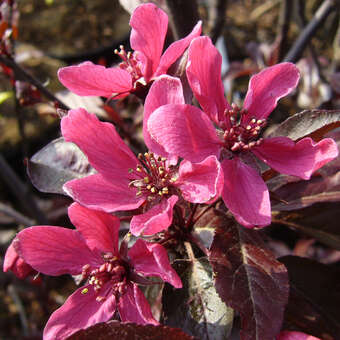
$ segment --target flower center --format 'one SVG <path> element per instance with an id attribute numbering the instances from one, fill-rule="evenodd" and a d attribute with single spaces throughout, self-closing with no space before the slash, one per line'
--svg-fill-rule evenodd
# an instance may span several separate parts
<path id="1" fill-rule="evenodd" d="M 175 170 L 173 166 L 166 167 L 166 158 L 162 157 L 157 157 L 151 152 L 147 153 L 137 155 L 141 163 L 137 165 L 136 169 L 129 169 L 129 173 L 133 176 L 129 184 L 129 187 L 133 187 L 137 189 L 136 196 L 146 196 L 147 201 L 152 201 L 160 197 L 165 196 L 170 194 L 170 188 L 175 181 L 176 181 Z"/>
<path id="2" fill-rule="evenodd" d="M 82 277 L 88 279 L 88 283 L 93 286 L 96 293 L 98 293 L 96 300 L 101 301 L 105 299 L 109 294 L 120 295 L 124 294 L 127 288 L 126 281 L 126 270 L 123 264 L 123 262 L 116 257 L 111 253 L 105 253 L 102 255 L 104 262 L 99 268 L 91 269 L 89 264 L 84 265 L 82 269 Z M 99 295 L 99 294 L 103 287 L 109 282 L 108 289 L 103 292 L 102 291 L 103 295 Z M 85 295 L 88 291 L 86 287 L 82 292 Z"/>
<path id="3" fill-rule="evenodd" d="M 132 53 L 131 51 L 127 52 L 125 50 L 123 45 L 120 46 L 120 51 L 117 50 L 117 49 L 113 52 L 116 54 L 122 59 L 122 61 L 119 65 L 120 68 L 129 72 L 132 77 L 132 80 L 136 87 L 136 84 L 135 84 L 138 80 L 143 83 L 141 78 L 143 78 L 143 74 L 141 68 L 141 63 L 136 52 Z"/>
<path id="4" fill-rule="evenodd" d="M 259 138 L 259 134 L 261 129 L 266 125 L 266 121 L 261 119 L 257 119 L 254 117 L 249 121 L 246 122 L 246 118 L 248 115 L 247 109 L 240 109 L 237 105 L 233 103 L 230 110 L 226 109 L 224 113 L 225 115 L 225 121 L 221 123 L 220 127 L 224 130 L 223 137 L 224 143 L 224 147 L 228 150 L 234 152 L 238 152 L 247 151 L 256 146 L 260 145 L 262 142 L 262 138 Z"/>

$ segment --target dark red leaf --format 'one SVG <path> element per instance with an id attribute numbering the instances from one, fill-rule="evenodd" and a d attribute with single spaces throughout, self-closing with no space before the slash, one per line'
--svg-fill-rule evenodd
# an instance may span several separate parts
<path id="1" fill-rule="evenodd" d="M 322 264 L 310 259 L 293 256 L 286 256 L 279 259 L 288 269 L 291 287 L 289 301 L 285 314 L 284 328 L 298 330 L 322 338 L 320 339 L 335 340 L 340 339 L 340 320 L 339 316 L 340 296 L 339 292 L 340 284 L 340 268 L 334 266 Z"/>
<path id="2" fill-rule="evenodd" d="M 272 222 L 279 224 L 284 225 L 299 231 L 335 249 L 340 250 L 340 230 L 339 226 L 340 214 L 340 202 L 335 203 L 319 203 L 309 207 L 291 212 L 282 212 L 274 216 Z"/>
<path id="3" fill-rule="evenodd" d="M 233 219 L 221 216 L 221 222 L 216 228 L 215 236 L 212 245 L 209 259 L 214 271 L 216 290 L 224 301 L 241 314 L 241 340 L 271 340 L 279 333 L 282 324 L 284 309 L 288 299 L 288 274 L 284 265 L 276 260 L 271 252 L 265 248 L 260 231 L 247 229 L 237 224 Z"/>
<path id="4" fill-rule="evenodd" d="M 131 323 L 121 323 L 117 321 L 109 321 L 111 322 L 97 324 L 84 330 L 79 331 L 67 338 L 67 340 L 143 340 L 194 340 L 195 338 L 186 334 L 179 329 L 161 325 L 157 326 L 151 325 L 139 325 Z"/>
<path id="5" fill-rule="evenodd" d="M 94 170 L 89 163 L 86 156 L 82 152 L 74 143 L 65 142 L 63 138 L 58 138 L 47 145 L 33 156 L 27 163 L 27 172 L 34 186 L 39 190 L 43 192 L 65 194 L 62 188 L 64 184 L 68 181 L 86 176 L 94 173 Z"/>
<path id="6" fill-rule="evenodd" d="M 269 134 L 267 137 L 286 136 L 290 138 L 295 141 L 308 136 L 312 138 L 316 141 L 321 140 L 326 133 L 340 126 L 340 110 L 305 110 L 290 117 L 280 124 L 273 130 Z"/>
<path id="7" fill-rule="evenodd" d="M 207 258 L 199 258 L 191 262 L 187 261 L 180 263 L 175 263 L 176 271 L 180 274 L 183 284 L 183 288 L 179 290 L 174 288 L 167 284 L 163 292 L 163 305 L 164 323 L 170 326 L 176 327 L 180 327 L 188 334 L 195 336 L 201 340 L 222 340 L 227 339 L 231 331 L 233 322 L 233 310 L 224 303 L 218 295 L 214 286 L 212 275 L 212 270 Z"/>

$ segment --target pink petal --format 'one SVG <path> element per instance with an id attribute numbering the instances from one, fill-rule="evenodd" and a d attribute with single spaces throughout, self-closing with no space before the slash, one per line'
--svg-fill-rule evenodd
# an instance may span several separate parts
<path id="1" fill-rule="evenodd" d="M 74 225 L 84 238 L 87 245 L 92 251 L 96 251 L 100 254 L 104 252 L 111 252 L 114 254 L 118 254 L 118 243 L 119 239 L 118 235 L 120 226 L 120 222 L 117 217 L 104 212 L 94 210 L 86 208 L 76 203 L 74 203 L 69 207 L 68 212 L 69 217 L 73 225 Z"/>
<path id="2" fill-rule="evenodd" d="M 182 282 L 175 270 L 171 267 L 166 250 L 162 245 L 156 243 L 152 243 L 144 241 L 145 240 L 138 239 L 134 245 L 129 249 L 128 255 L 132 264 L 136 271 L 146 276 L 156 276 L 178 288 L 182 288 Z"/>
<path id="3" fill-rule="evenodd" d="M 113 178 L 127 178 L 129 175 L 129 168 L 135 169 L 138 161 L 134 155 L 120 137 L 111 123 L 106 123 L 100 122 L 94 114 L 89 114 L 85 109 L 77 109 L 75 110 L 70 110 L 67 116 L 62 119 L 61 124 L 62 133 L 66 140 L 75 143 L 85 153 L 93 167 L 100 173 L 109 180 Z"/>
<path id="4" fill-rule="evenodd" d="M 144 73 L 144 77 L 147 83 L 158 67 L 163 48 L 168 25 L 168 18 L 166 13 L 153 4 L 149 3 L 138 6 L 132 15 L 130 22 L 130 26 L 132 27 L 130 38 L 131 47 L 136 51 L 141 52 L 146 58 L 146 63 Z"/>
<path id="5" fill-rule="evenodd" d="M 220 195 L 223 185 L 223 172 L 219 162 L 215 156 L 210 156 L 200 163 L 194 164 L 185 160 L 181 162 L 179 170 L 179 179 L 173 184 L 179 187 L 185 200 L 194 203 L 203 203 L 209 201 L 213 198 Z"/>
<path id="6" fill-rule="evenodd" d="M 131 75 L 126 71 L 118 67 L 112 68 L 106 68 L 100 65 L 96 65 L 88 61 L 75 66 L 70 66 L 59 69 L 58 73 L 58 77 L 61 83 L 71 91 L 76 94 L 82 96 L 101 96 L 109 98 L 113 95 L 118 94 L 127 95 L 132 88 L 132 82 Z"/>
<path id="7" fill-rule="evenodd" d="M 172 222 L 173 212 L 173 208 L 177 201 L 178 197 L 174 195 L 167 199 L 162 199 L 160 203 L 156 205 L 143 214 L 133 216 L 130 225 L 130 230 L 132 234 L 136 236 L 143 235 L 152 235 L 166 229 L 170 226 Z"/>
<path id="8" fill-rule="evenodd" d="M 80 179 L 76 179 L 68 182 L 63 186 L 64 191 L 77 202 L 87 207 L 88 208 L 108 212 L 112 212 L 122 210 L 132 210 L 137 208 L 146 200 L 142 197 L 136 197 L 136 189 L 128 187 L 128 182 L 117 177 L 114 178 L 109 182 L 99 174 L 95 174 Z"/>
<path id="9" fill-rule="evenodd" d="M 202 161 L 207 157 L 211 155 L 219 156 L 220 146 L 220 142 L 215 129 L 212 123 L 206 114 L 194 106 L 182 104 L 169 104 L 160 107 L 153 112 L 150 116 L 147 123 L 151 137 L 158 143 L 162 145 L 167 152 L 173 154 L 180 156 L 192 162 L 198 162 Z"/>
<path id="10" fill-rule="evenodd" d="M 221 69 L 222 57 L 211 41 L 209 37 L 200 37 L 193 40 L 189 47 L 189 51 L 187 73 L 188 80 L 194 94 L 201 106 L 204 112 L 216 123 L 223 120 L 223 113 L 226 108 L 231 108 L 224 96 L 224 90 L 221 78 Z"/>
<path id="11" fill-rule="evenodd" d="M 5 254 L 3 266 L 3 272 L 12 271 L 18 278 L 23 279 L 29 276 L 29 275 L 36 274 L 36 271 L 20 257 L 19 256 L 15 249 L 13 245 L 14 240 L 8 248 Z"/>
<path id="12" fill-rule="evenodd" d="M 139 324 L 149 324 L 158 325 L 159 323 L 154 319 L 152 315 L 150 306 L 147 300 L 144 295 L 141 291 L 135 284 L 129 283 L 127 287 L 127 291 L 120 297 L 118 305 L 118 309 L 122 322 L 131 322 Z"/>
<path id="13" fill-rule="evenodd" d="M 282 331 L 276 338 L 276 340 L 322 340 L 320 339 L 315 337 L 301 332 L 291 331 Z"/>
<path id="14" fill-rule="evenodd" d="M 222 197 L 228 209 L 232 212 L 239 223 L 247 227 L 264 226 L 271 224 L 271 211 L 268 188 L 257 171 L 242 162 L 237 158 L 228 160 L 224 160 L 222 163 L 222 167 L 224 172 L 224 185 L 222 193 Z"/>
<path id="15" fill-rule="evenodd" d="M 96 299 L 96 294 L 94 291 L 93 286 L 89 285 L 88 286 L 79 288 L 66 300 L 64 304 L 51 315 L 45 327 L 43 336 L 45 340 L 61 340 L 65 339 L 72 334 L 81 329 L 84 329 L 100 322 L 107 322 L 113 315 L 116 308 L 116 304 L 114 295 L 109 295 L 108 298 L 103 301 L 99 302 Z M 88 289 L 88 293 L 84 293 L 84 289 Z"/>
<path id="16" fill-rule="evenodd" d="M 190 34 L 183 38 L 171 44 L 166 50 L 161 57 L 160 62 L 155 75 L 156 76 L 166 73 L 168 69 L 178 58 L 182 56 L 182 55 L 189 45 L 192 40 L 197 37 L 201 34 L 202 26 L 201 20 L 195 26 Z"/>
<path id="17" fill-rule="evenodd" d="M 284 174 L 297 176 L 305 179 L 309 179 L 314 171 L 315 171 L 331 160 L 338 156 L 338 151 L 337 146 L 333 139 L 327 138 L 316 143 L 310 138 L 304 138 L 296 143 L 289 138 L 283 137 L 265 138 L 260 145 L 252 149 L 255 155 L 261 159 L 271 167 L 276 170 Z"/>
<path id="18" fill-rule="evenodd" d="M 245 120 L 245 124 L 254 117 L 258 119 L 266 119 L 276 106 L 279 99 L 290 93 L 298 84 L 300 75 L 296 66 L 291 63 L 285 62 L 266 68 L 259 73 L 251 77 L 248 90 L 243 107 L 248 110 L 248 114 Z"/>
<path id="19" fill-rule="evenodd" d="M 184 101 L 182 85 L 179 79 L 174 77 L 166 76 L 162 76 L 155 81 L 152 85 L 146 98 L 144 107 L 143 128 L 143 134 L 145 143 L 149 149 L 158 155 L 165 157 L 169 157 L 168 153 L 164 149 L 161 145 L 155 142 L 151 137 L 147 129 L 147 122 L 152 112 L 156 110 L 159 107 L 166 104 L 184 104 Z"/>
<path id="20" fill-rule="evenodd" d="M 77 231 L 61 227 L 49 226 L 34 226 L 23 230 L 15 237 L 14 246 L 19 256 L 36 270 L 45 274 L 55 276 L 65 274 L 77 275 L 81 273 L 84 264 L 97 265 L 101 262 L 101 258 L 93 254 L 86 244 L 81 234 Z"/>

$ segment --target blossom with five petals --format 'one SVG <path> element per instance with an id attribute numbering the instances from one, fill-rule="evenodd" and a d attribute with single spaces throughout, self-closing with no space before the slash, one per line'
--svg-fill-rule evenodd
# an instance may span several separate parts
<path id="1" fill-rule="evenodd" d="M 69 208 L 69 216 L 72 222 L 76 226 L 76 230 L 61 227 L 47 226 L 36 226 L 30 227 L 18 233 L 12 244 L 20 257 L 37 271 L 45 274 L 55 276 L 64 274 L 79 275 L 86 281 L 85 285 L 79 288 L 67 299 L 63 305 L 52 314 L 44 330 L 44 340 L 56 340 L 63 339 L 80 329 L 85 328 L 99 322 L 107 322 L 118 309 L 121 320 L 141 324 L 159 324 L 152 316 L 150 305 L 136 283 L 145 283 L 145 276 L 156 276 L 178 288 L 182 287 L 181 280 L 170 264 L 165 248 L 159 244 L 146 242 L 140 239 L 129 249 L 124 241 L 119 250 L 118 243 L 119 219 L 107 213 L 88 209 L 74 202 Z"/>
<path id="2" fill-rule="evenodd" d="M 182 104 L 169 104 L 159 107 L 148 116 L 147 129 L 153 140 L 164 148 L 166 152 L 174 154 L 192 162 L 199 162 L 209 156 L 213 155 L 219 158 L 224 174 L 222 197 L 226 205 L 240 223 L 247 227 L 269 225 L 271 220 L 271 209 L 268 189 L 260 174 L 258 159 L 263 161 L 272 168 L 279 172 L 300 177 L 308 180 L 312 173 L 337 156 L 338 152 L 335 142 L 327 137 L 316 144 L 311 138 L 304 138 L 296 143 L 287 137 L 259 138 L 260 130 L 265 124 L 267 118 L 276 106 L 279 99 L 292 91 L 298 83 L 299 72 L 293 63 L 282 63 L 265 69 L 251 78 L 242 109 L 228 103 L 225 98 L 221 76 L 221 56 L 208 37 L 197 37 L 189 46 L 187 73 L 188 80 L 195 96 L 204 111 L 194 106 Z"/>
<path id="3" fill-rule="evenodd" d="M 128 52 L 127 54 L 122 46 L 120 51 L 115 51 L 123 60 L 119 67 L 114 67 L 106 68 L 88 61 L 75 66 L 64 67 L 59 70 L 58 75 L 59 79 L 63 85 L 76 94 L 83 96 L 100 96 L 117 99 L 122 98 L 148 84 L 154 79 L 162 74 L 166 74 L 169 68 L 184 52 L 194 38 L 200 35 L 201 31 L 201 22 L 198 22 L 191 33 L 183 39 L 176 41 L 169 46 L 163 54 L 162 53 L 168 26 L 168 18 L 167 14 L 152 3 L 139 5 L 132 14 L 130 22 L 131 29 L 130 43 L 132 48 L 135 52 Z"/>
<path id="4" fill-rule="evenodd" d="M 194 203 L 206 203 L 219 196 L 223 178 L 223 174 L 220 164 L 215 156 L 210 156 L 195 164 L 188 161 L 182 161 L 179 166 L 172 164 L 178 158 L 173 154 L 168 154 L 145 133 L 145 140 L 151 151 L 137 157 L 130 150 L 120 137 L 112 124 L 99 121 L 97 117 L 83 109 L 70 110 L 61 122 L 61 129 L 65 140 L 75 143 L 86 155 L 90 163 L 99 173 L 67 182 L 64 186 L 64 190 L 76 201 L 86 207 L 107 212 L 130 210 L 141 208 L 143 213 L 132 217 L 130 228 L 134 235 L 151 235 L 166 229 L 172 224 L 174 206 L 178 200 L 184 200 Z M 154 109 L 166 102 L 178 103 L 177 91 L 181 86 L 178 79 L 167 76 L 163 76 L 151 86 L 145 105 L 145 117 Z M 159 92 L 165 86 L 168 91 Z"/>

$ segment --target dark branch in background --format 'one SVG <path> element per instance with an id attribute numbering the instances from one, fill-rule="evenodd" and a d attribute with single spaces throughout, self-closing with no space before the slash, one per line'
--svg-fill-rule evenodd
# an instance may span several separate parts
<path id="1" fill-rule="evenodd" d="M 277 36 L 278 42 L 279 40 L 278 55 L 278 60 L 280 61 L 283 59 L 285 51 L 287 50 L 287 39 L 291 18 L 293 1 L 291 0 L 282 0 L 279 21 Z"/>
<path id="2" fill-rule="evenodd" d="M 26 212 L 28 214 L 34 218 L 38 224 L 46 225 L 48 222 L 44 214 L 37 205 L 27 185 L 25 185 L 9 165 L 4 157 L 0 153 L 0 175 L 5 183 L 10 189 L 13 195 L 15 195 L 18 200 Z"/>
<path id="3" fill-rule="evenodd" d="M 305 48 L 317 30 L 323 23 L 328 16 L 337 6 L 339 1 L 333 0 L 325 0 L 322 4 L 318 9 L 313 18 L 301 33 L 284 59 L 284 61 L 295 62 L 300 58 Z"/>
<path id="4" fill-rule="evenodd" d="M 173 34 L 174 41 L 182 38 L 191 32 L 193 28 L 199 20 L 198 8 L 196 0 L 166 0 L 166 3 L 169 10 L 169 14 L 170 24 Z"/>
<path id="5" fill-rule="evenodd" d="M 0 213 L 9 217 L 13 218 L 17 223 L 22 224 L 26 226 L 30 226 L 35 224 L 35 221 L 17 211 L 11 207 L 5 204 L 0 202 Z"/>
<path id="6" fill-rule="evenodd" d="M 221 34 L 222 34 L 226 19 L 227 0 L 218 0 L 218 2 L 215 11 L 216 14 L 214 20 L 214 24 L 211 30 L 211 38 L 214 45 Z"/>
<path id="7" fill-rule="evenodd" d="M 21 66 L 17 64 L 14 60 L 3 55 L 0 55 L 0 62 L 11 68 L 14 71 L 16 80 L 23 80 L 28 82 L 33 85 L 48 99 L 58 104 L 59 108 L 66 110 L 69 110 L 69 107 L 63 103 L 60 99 L 57 98 L 38 80 L 25 71 Z"/>
<path id="8" fill-rule="evenodd" d="M 299 25 L 301 29 L 302 30 L 307 24 L 307 20 L 305 16 L 305 1 L 303 0 L 298 0 L 296 4 L 297 6 L 297 10 Z M 319 76 L 323 81 L 327 82 L 327 81 L 323 75 L 321 70 L 321 66 L 319 61 L 318 56 L 313 46 L 312 41 L 310 41 L 308 45 L 308 48 L 312 58 L 317 68 Z"/>
<path id="9" fill-rule="evenodd" d="M 69 64 L 74 63 L 78 63 L 84 61 L 91 61 L 97 63 L 103 57 L 108 65 L 113 63 L 117 63 L 121 61 L 120 57 L 116 54 L 114 52 L 115 49 L 119 49 L 119 46 L 122 45 L 124 46 L 126 50 L 130 50 L 130 44 L 129 39 L 130 33 L 123 38 L 118 40 L 114 40 L 110 45 L 101 47 L 83 52 L 62 55 L 48 54 L 51 57 L 55 59 L 61 60 Z"/>

